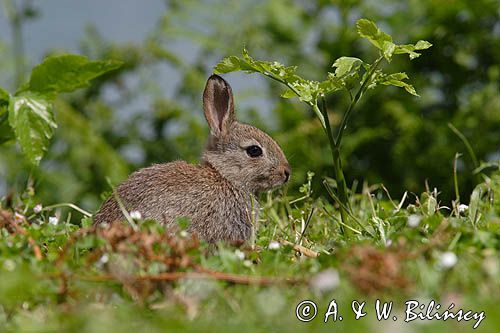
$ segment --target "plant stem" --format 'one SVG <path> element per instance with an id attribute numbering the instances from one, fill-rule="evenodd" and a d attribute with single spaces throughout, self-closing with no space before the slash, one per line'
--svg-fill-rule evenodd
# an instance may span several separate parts
<path id="1" fill-rule="evenodd" d="M 458 205 L 460 201 L 460 196 L 458 183 L 457 170 L 457 162 L 461 155 L 460 153 L 456 153 L 455 155 L 453 168 L 454 180 L 455 197 L 456 197 L 455 199 L 457 203 Z"/>
<path id="2" fill-rule="evenodd" d="M 473 164 L 473 170 L 476 170 L 476 169 L 480 167 L 480 165 L 472 147 L 469 142 L 465 135 L 460 132 L 457 128 L 450 123 L 448 123 L 448 127 L 455 133 L 464 144 Z M 481 183 L 481 178 L 478 173 L 476 173 L 473 171 L 473 175 L 474 179 L 477 184 Z M 456 169 L 455 172 L 456 174 Z"/>
<path id="3" fill-rule="evenodd" d="M 42 210 L 44 211 L 48 211 L 59 207 L 68 207 L 75 210 L 79 212 L 86 217 L 91 217 L 92 215 L 92 214 L 77 206 L 71 203 L 58 203 L 60 204 L 56 204 L 44 207 Z"/>
<path id="4" fill-rule="evenodd" d="M 347 186 L 342 167 L 341 162 L 340 150 L 334 138 L 327 111 L 325 99 L 322 96 L 321 110 L 316 103 L 315 107 L 316 112 L 320 112 L 323 116 L 325 121 L 325 125 L 324 130 L 328 138 L 332 157 L 335 175 L 339 195 L 340 204 L 339 204 L 341 219 L 344 224 L 348 226 L 347 222 L 350 208 Z M 350 236 L 352 233 L 349 228 L 344 228 L 341 223 L 340 228 L 343 235 Z"/>
<path id="5" fill-rule="evenodd" d="M 455 133 L 464 144 L 471 159 L 473 163 L 474 168 L 478 168 L 479 167 L 479 163 L 477 158 L 472 147 L 466 137 L 454 126 L 450 123 L 448 123 L 448 127 Z"/>
<path id="6" fill-rule="evenodd" d="M 347 222 L 350 209 L 350 205 L 347 185 L 343 171 L 340 150 L 342 137 L 348 121 L 355 106 L 367 88 L 369 83 L 372 81 L 372 77 L 383 58 L 382 54 L 372 65 L 354 98 L 351 97 L 351 102 L 347 110 L 343 115 L 336 139 L 334 138 L 326 108 L 326 104 L 324 96 L 322 96 L 321 110 L 317 104 L 312 105 L 316 114 L 321 114 L 324 121 L 322 122 L 323 128 L 328 138 L 331 152 L 332 154 L 333 165 L 337 184 L 338 196 L 340 201 L 339 205 L 341 218 L 342 222 L 340 227 L 343 234 L 348 237 L 352 235 L 352 231 L 348 228 L 344 228 L 342 224 L 349 225 Z"/>

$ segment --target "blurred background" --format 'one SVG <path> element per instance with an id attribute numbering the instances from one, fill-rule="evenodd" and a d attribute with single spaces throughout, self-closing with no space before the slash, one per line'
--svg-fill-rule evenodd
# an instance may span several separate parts
<path id="1" fill-rule="evenodd" d="M 498 161 L 500 157 L 500 6 L 497 0 L 409 0 L 302 0 L 179 1 L 139 0 L 87 1 L 65 0 L 28 1 L 0 0 L 0 85 L 11 92 L 25 80 L 31 68 L 49 54 L 67 52 L 82 54 L 94 59 L 119 59 L 125 63 L 121 70 L 100 78 L 89 88 L 62 97 L 57 101 L 56 118 L 59 126 L 48 153 L 38 168 L 32 168 L 14 144 L 0 147 L 0 197 L 34 185 L 36 198 L 45 204 L 73 202 L 90 211 L 97 209 L 106 193 L 136 168 L 180 158 L 196 163 L 209 133 L 202 114 L 201 97 L 205 82 L 214 67 L 225 55 L 240 54 L 244 45 L 255 58 L 297 65 L 299 74 L 309 79 L 323 80 L 335 59 L 341 56 L 354 56 L 370 62 L 377 58 L 373 48 L 357 37 L 354 25 L 357 19 L 364 17 L 374 21 L 400 43 L 413 43 L 422 38 L 435 45 L 413 61 L 398 56 L 391 64 L 391 72 L 406 71 L 421 97 L 415 98 L 398 88 L 384 87 L 373 90 L 361 100 L 344 137 L 343 156 L 348 183 L 383 183 L 395 198 L 405 191 L 419 193 L 427 188 L 438 188 L 444 205 L 454 198 L 453 169 L 455 154 L 460 153 L 457 165 L 459 189 L 465 200 L 479 179 L 473 172 L 478 166 L 467 151 L 463 141 L 449 128 L 450 123 L 468 140 L 479 162 Z M 326 139 L 317 120 L 304 104 L 279 98 L 282 87 L 259 76 L 236 73 L 226 76 L 235 94 L 238 118 L 268 131 L 281 144 L 294 170 L 289 192 L 294 193 L 306 179 L 306 171 L 315 171 L 315 195 L 323 194 L 321 177 L 333 175 Z M 347 96 L 335 95 L 328 102 L 333 125 L 337 125 L 348 101 Z"/>

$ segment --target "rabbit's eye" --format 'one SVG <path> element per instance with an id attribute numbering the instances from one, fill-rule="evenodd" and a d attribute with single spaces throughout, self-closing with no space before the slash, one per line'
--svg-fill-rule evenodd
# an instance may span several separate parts
<path id="1" fill-rule="evenodd" d="M 253 158 L 261 156 L 263 152 L 262 153 L 262 149 L 259 146 L 253 145 L 246 148 L 246 151 L 249 156 Z"/>

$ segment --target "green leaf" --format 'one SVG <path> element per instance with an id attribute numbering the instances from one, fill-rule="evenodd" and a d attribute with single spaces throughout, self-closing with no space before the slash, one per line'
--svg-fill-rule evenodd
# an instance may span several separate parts
<path id="1" fill-rule="evenodd" d="M 346 85 L 346 81 L 345 77 L 341 79 L 341 78 L 336 77 L 333 73 L 328 73 L 328 77 L 327 80 L 320 82 L 318 87 L 321 93 L 326 95 L 326 94 L 337 91 L 344 89 L 342 88 L 347 88 Z"/>
<path id="2" fill-rule="evenodd" d="M 420 97 L 420 95 L 418 95 L 415 89 L 412 85 L 408 84 L 406 84 L 403 86 L 406 91 L 412 95 L 417 96 L 415 97 Z"/>
<path id="3" fill-rule="evenodd" d="M 23 88 L 23 91 L 29 90 L 43 94 L 49 97 L 61 92 L 70 92 L 80 88 L 88 86 L 89 81 L 103 74 L 116 69 L 121 66 L 121 62 L 112 60 L 104 61 L 91 61 L 86 57 L 78 55 L 61 55 L 46 58 L 42 63 L 33 68 L 30 79 L 27 86 Z"/>
<path id="4" fill-rule="evenodd" d="M 214 73 L 218 74 L 222 74 L 237 71 L 245 71 L 251 73 L 255 72 L 260 73 L 265 73 L 270 72 L 271 67 L 271 63 L 267 62 L 260 61 L 256 61 L 248 55 L 248 53 L 244 48 L 243 53 L 243 59 L 236 56 L 231 56 L 223 59 L 219 64 L 214 67 Z"/>
<path id="5" fill-rule="evenodd" d="M 483 191 L 482 187 L 479 184 L 473 191 L 470 197 L 469 207 L 468 211 L 468 215 L 473 224 L 475 224 L 479 218 L 480 214 L 479 212 L 481 195 L 482 195 Z"/>
<path id="6" fill-rule="evenodd" d="M 397 45 L 395 50 L 394 53 L 397 54 L 409 54 L 410 59 L 412 60 L 420 56 L 420 54 L 414 51 L 418 51 L 430 48 L 432 44 L 428 42 L 423 40 L 419 40 L 416 45 L 410 44 L 401 45 Z"/>
<path id="7" fill-rule="evenodd" d="M 333 67 L 335 68 L 335 76 L 340 78 L 353 73 L 353 72 L 357 72 L 363 62 L 359 58 L 351 57 L 341 57 L 336 60 L 332 66 Z"/>
<path id="8" fill-rule="evenodd" d="M 30 92 L 26 92 L 16 96 L 12 96 L 9 105 L 9 124 L 14 130 L 15 136 L 20 144 L 22 150 L 32 164 L 38 165 L 44 153 L 47 149 L 49 141 L 53 134 L 54 130 L 57 126 L 54 120 L 52 110 L 52 105 L 49 101 L 46 96 Z"/>
<path id="9" fill-rule="evenodd" d="M 220 74 L 237 71 L 244 71 L 248 73 L 260 73 L 276 80 L 288 86 L 288 89 L 281 96 L 285 98 L 297 97 L 297 94 L 293 92 L 290 88 L 291 87 L 297 91 L 301 100 L 310 104 L 315 100 L 320 92 L 318 82 L 305 80 L 295 73 L 297 68 L 296 66 L 290 66 L 288 67 L 278 62 L 259 61 L 252 58 L 245 48 L 243 51 L 243 59 L 236 56 L 227 57 L 214 67 L 214 73 Z"/>
<path id="10" fill-rule="evenodd" d="M 411 60 L 412 60 L 420 56 L 420 54 L 416 52 L 415 51 L 415 46 L 411 44 L 406 44 L 404 45 L 398 45 L 396 48 L 394 53 L 397 54 L 408 54 L 410 59 Z"/>
<path id="11" fill-rule="evenodd" d="M 398 72 L 400 73 L 396 73 L 390 74 L 386 76 L 386 80 L 392 84 L 396 85 L 396 83 L 406 79 L 408 79 L 408 78 L 407 74 L 403 72 Z"/>
<path id="12" fill-rule="evenodd" d="M 391 36 L 379 29 L 375 23 L 366 19 L 359 19 L 356 25 L 358 33 L 361 37 L 368 39 L 375 46 L 382 51 L 383 55 L 387 61 L 391 60 L 393 54 L 408 54 L 411 60 L 421 56 L 416 51 L 422 50 L 430 48 L 432 44 L 424 40 L 419 40 L 416 45 L 411 44 L 399 45 L 394 44 Z"/>
<path id="13" fill-rule="evenodd" d="M 391 60 L 395 50 L 396 50 L 396 45 L 393 43 L 389 41 L 384 41 L 382 45 L 382 48 L 383 54 L 386 60 L 390 62 L 390 60 Z"/>
<path id="14" fill-rule="evenodd" d="M 356 25 L 358 33 L 360 36 L 367 39 L 380 50 L 384 50 L 383 49 L 384 42 L 392 42 L 392 37 L 379 29 L 375 23 L 369 20 L 365 19 L 361 19 L 357 21 Z"/>
<path id="15" fill-rule="evenodd" d="M 341 57 L 336 60 L 332 66 L 335 70 L 334 74 L 330 73 L 328 75 L 328 79 L 329 85 L 326 85 L 323 89 L 325 93 L 336 91 L 344 88 L 348 90 L 353 88 L 359 77 L 359 70 L 364 61 L 354 57 Z"/>
<path id="16" fill-rule="evenodd" d="M 319 82 L 303 80 L 301 81 L 294 82 L 290 85 L 299 93 L 299 99 L 311 105 L 317 104 L 316 103 L 318 96 L 321 92 L 319 88 Z"/>
<path id="17" fill-rule="evenodd" d="M 402 72 L 400 73 L 387 74 L 379 73 L 379 74 L 377 78 L 377 83 L 379 83 L 385 85 L 390 85 L 403 88 L 409 93 L 413 95 L 418 97 L 419 96 L 416 92 L 413 86 L 402 80 L 404 80 L 408 79 L 408 77 L 406 73 Z"/>
<path id="18" fill-rule="evenodd" d="M 238 71 L 242 70 L 241 61 L 239 60 L 241 59 L 236 56 L 231 56 L 225 58 L 215 66 L 214 71 L 215 74 L 221 74 Z"/>
<path id="19" fill-rule="evenodd" d="M 292 91 L 293 90 L 288 89 L 284 91 L 281 95 L 282 98 L 293 98 L 298 96 Z"/>
<path id="20" fill-rule="evenodd" d="M 422 50 L 430 48 L 433 45 L 429 42 L 424 40 L 419 40 L 415 45 L 415 50 Z"/>

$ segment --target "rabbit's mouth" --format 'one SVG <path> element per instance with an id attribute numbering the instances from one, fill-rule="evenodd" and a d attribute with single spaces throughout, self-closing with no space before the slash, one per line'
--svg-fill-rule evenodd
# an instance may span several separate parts
<path id="1" fill-rule="evenodd" d="M 276 189 L 286 184 L 288 181 L 290 177 L 290 173 L 286 171 L 286 174 L 276 174 L 266 177 L 267 176 L 262 176 L 257 179 L 260 188 L 258 192 L 262 192 L 269 191 Z"/>

